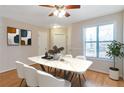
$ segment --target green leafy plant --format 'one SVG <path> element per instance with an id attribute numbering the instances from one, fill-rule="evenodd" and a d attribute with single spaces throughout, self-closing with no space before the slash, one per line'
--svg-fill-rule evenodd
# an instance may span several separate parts
<path id="1" fill-rule="evenodd" d="M 56 45 L 52 47 L 53 48 L 45 52 L 45 56 L 41 57 L 43 58 L 48 59 L 53 59 L 53 55 L 54 56 L 59 53 L 61 53 L 64 49 L 64 47 L 60 47 L 59 49 Z"/>
<path id="2" fill-rule="evenodd" d="M 108 57 L 113 58 L 114 63 L 114 67 L 112 68 L 115 68 L 115 58 L 117 57 L 122 58 L 120 57 L 124 57 L 124 49 L 123 51 L 124 47 L 124 44 L 114 40 L 113 42 L 112 40 L 112 43 L 107 45 L 107 47 L 108 51 L 106 52 Z"/>
<path id="3" fill-rule="evenodd" d="M 54 48 L 49 50 L 48 49 L 48 53 L 53 55 L 59 53 L 64 50 L 64 47 L 60 47 L 59 49 L 56 45 L 52 47 Z"/>

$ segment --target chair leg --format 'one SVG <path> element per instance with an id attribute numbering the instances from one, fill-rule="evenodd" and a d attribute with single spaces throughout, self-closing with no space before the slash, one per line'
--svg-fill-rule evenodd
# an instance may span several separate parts
<path id="1" fill-rule="evenodd" d="M 83 77 L 86 82 L 86 79 L 83 73 Z"/>
<path id="2" fill-rule="evenodd" d="M 78 75 L 80 87 L 82 86 L 81 82 L 81 78 L 80 74 Z"/>
<path id="3" fill-rule="evenodd" d="M 24 79 L 22 79 L 20 84 L 20 88 L 22 84 L 24 80 Z"/>
<path id="4" fill-rule="evenodd" d="M 25 86 L 26 87 L 28 87 L 27 82 Z"/>

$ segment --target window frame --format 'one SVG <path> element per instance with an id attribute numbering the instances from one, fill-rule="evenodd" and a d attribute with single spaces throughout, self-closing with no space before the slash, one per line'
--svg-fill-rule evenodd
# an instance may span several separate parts
<path id="1" fill-rule="evenodd" d="M 115 27 L 114 23 L 108 23 L 106 24 L 95 25 L 91 26 L 85 27 L 85 42 L 84 40 L 85 44 L 85 53 L 84 53 L 86 57 L 90 59 L 90 58 L 95 59 L 95 58 L 98 59 L 106 60 L 110 60 L 112 59 L 101 57 L 99 57 L 100 50 L 99 49 L 100 47 L 99 46 L 100 42 L 104 42 L 102 43 L 107 42 L 112 42 L 114 39 L 114 31 Z M 99 27 L 101 26 L 105 26 L 106 25 L 113 25 L 113 40 L 107 41 L 109 40 L 103 41 L 99 41 L 99 30 L 100 32 Z M 86 43 L 96 43 L 96 57 L 94 57 L 86 56 Z M 86 41 L 86 29 L 89 28 L 93 28 L 91 27 L 96 27 L 96 41 Z"/>

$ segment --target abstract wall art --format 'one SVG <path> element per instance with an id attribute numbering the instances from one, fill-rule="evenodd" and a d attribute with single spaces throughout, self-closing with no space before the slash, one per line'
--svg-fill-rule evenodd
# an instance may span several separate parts
<path id="1" fill-rule="evenodd" d="M 10 27 L 7 27 L 7 34 L 8 38 L 7 36 L 8 40 L 7 39 L 8 43 L 7 44 L 11 46 L 11 45 L 14 46 L 18 46 L 19 44 L 19 29 L 14 28 Z"/>
<path id="2" fill-rule="evenodd" d="M 20 29 L 21 35 L 21 45 L 31 45 L 31 31 L 29 30 Z"/>
<path id="3" fill-rule="evenodd" d="M 31 30 L 20 29 L 11 27 L 7 27 L 7 37 L 8 35 L 7 40 L 8 38 L 7 42 L 8 40 L 7 44 L 11 46 L 11 45 L 14 46 L 23 45 L 27 45 L 25 46 L 31 45 L 32 41 Z"/>

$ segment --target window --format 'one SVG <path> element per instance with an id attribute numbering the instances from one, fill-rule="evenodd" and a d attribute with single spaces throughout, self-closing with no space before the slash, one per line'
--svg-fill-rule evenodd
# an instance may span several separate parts
<path id="1" fill-rule="evenodd" d="M 114 25 L 112 24 L 108 24 L 106 25 L 102 25 L 91 27 L 86 28 L 85 30 L 86 40 L 85 38 L 86 51 L 85 55 L 88 57 L 104 58 L 109 58 L 106 56 L 107 44 L 108 44 L 112 42 L 113 40 Z"/>
<path id="2" fill-rule="evenodd" d="M 97 27 L 89 27 L 91 28 L 87 28 L 86 31 L 86 56 L 92 57 L 96 57 L 96 44 L 97 40 L 96 39 L 97 31 Z"/>

